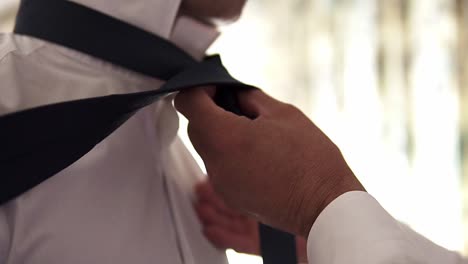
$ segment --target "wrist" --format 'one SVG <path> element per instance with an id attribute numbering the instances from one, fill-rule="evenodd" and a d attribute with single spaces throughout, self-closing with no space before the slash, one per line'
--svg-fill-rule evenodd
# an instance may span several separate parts
<path id="1" fill-rule="evenodd" d="M 298 234 L 303 237 L 307 238 L 313 224 L 325 208 L 341 195 L 351 191 L 365 191 L 365 189 L 349 168 L 346 171 L 335 174 L 341 176 L 329 177 L 325 177 L 325 178 L 318 188 L 307 188 L 307 185 L 303 185 L 305 186 L 301 205 L 298 210 Z"/>

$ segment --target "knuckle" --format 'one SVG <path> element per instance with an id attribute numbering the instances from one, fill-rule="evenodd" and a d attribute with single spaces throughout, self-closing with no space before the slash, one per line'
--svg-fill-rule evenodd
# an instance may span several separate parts
<path id="1" fill-rule="evenodd" d="M 273 116 L 282 117 L 288 117 L 296 115 L 299 110 L 293 105 L 288 103 L 280 103 L 280 105 L 279 103 L 273 112 L 272 110 L 272 114 Z"/>
<path id="2" fill-rule="evenodd" d="M 194 127 L 190 122 L 187 127 L 187 133 L 189 137 L 189 138 L 192 142 L 192 144 L 195 144 L 195 141 L 198 141 L 199 137 L 198 139 L 198 133 L 196 133 L 196 129 Z"/>
<path id="3" fill-rule="evenodd" d="M 283 103 L 283 111 L 287 114 L 298 114 L 296 113 L 300 112 L 298 108 L 295 106 L 291 104 L 287 103 Z"/>
<path id="4" fill-rule="evenodd" d="M 181 92 L 177 94 L 174 100 L 174 106 L 177 110 L 182 112 L 187 103 L 187 96 L 188 98 L 187 92 Z"/>
<path id="5" fill-rule="evenodd" d="M 192 143 L 193 146 L 198 153 L 203 157 L 207 154 L 206 152 L 209 147 L 210 141 L 206 139 L 204 134 L 197 128 L 190 123 L 187 127 L 187 133 L 189 138 Z"/>

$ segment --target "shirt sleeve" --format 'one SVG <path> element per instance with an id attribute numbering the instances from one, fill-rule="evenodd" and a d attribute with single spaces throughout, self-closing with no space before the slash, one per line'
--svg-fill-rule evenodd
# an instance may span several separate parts
<path id="1" fill-rule="evenodd" d="M 318 264 L 391 264 L 421 263 L 428 264 L 436 263 L 455 264 L 468 263 L 468 260 L 464 259 L 457 253 L 445 249 L 433 243 L 396 220 L 384 210 L 372 196 L 365 192 L 354 191 L 343 194 L 332 202 L 319 216 L 310 231 L 307 244 L 308 257 L 309 263 Z"/>

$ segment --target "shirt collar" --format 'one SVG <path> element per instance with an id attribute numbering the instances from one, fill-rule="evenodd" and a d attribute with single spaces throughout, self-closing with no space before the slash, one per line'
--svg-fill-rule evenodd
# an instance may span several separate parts
<path id="1" fill-rule="evenodd" d="M 157 35 L 170 41 L 197 59 L 201 59 L 209 47 L 220 34 L 214 26 L 207 25 L 185 16 L 178 16 L 181 0 L 85 0 L 69 0 L 118 19 Z"/>
<path id="2" fill-rule="evenodd" d="M 207 25 L 189 17 L 181 16 L 177 20 L 171 33 L 170 40 L 172 42 L 180 48 L 184 50 L 198 60 L 202 59 L 205 55 L 206 51 L 219 35 L 219 31 L 213 26 Z"/>

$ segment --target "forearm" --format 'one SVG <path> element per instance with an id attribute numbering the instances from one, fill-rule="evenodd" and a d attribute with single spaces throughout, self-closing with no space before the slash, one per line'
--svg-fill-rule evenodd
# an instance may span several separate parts
<path id="1" fill-rule="evenodd" d="M 358 264 L 415 263 L 438 263 L 453 264 L 468 263 L 459 254 L 447 250 L 436 245 L 397 221 L 391 216 L 368 194 L 364 192 L 348 192 L 335 200 L 319 215 L 310 232 L 307 245 L 309 262 L 316 264 L 333 264 L 337 263 Z"/>

